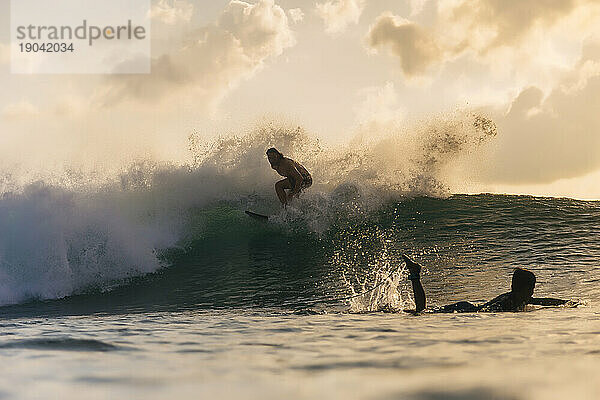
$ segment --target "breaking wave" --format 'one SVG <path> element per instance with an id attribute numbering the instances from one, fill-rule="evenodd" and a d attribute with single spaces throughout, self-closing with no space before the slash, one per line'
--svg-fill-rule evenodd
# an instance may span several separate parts
<path id="1" fill-rule="evenodd" d="M 70 181 L 49 178 L 25 183 L 7 173 L 2 180 L 2 195 L 0 199 L 0 306 L 34 300 L 54 299 L 92 291 L 108 291 L 138 277 L 158 271 L 174 262 L 169 256 L 173 249 L 185 253 L 198 248 L 198 243 L 203 240 L 256 234 L 256 227 L 250 227 L 241 212 L 246 209 L 273 215 L 274 226 L 265 229 L 283 229 L 294 234 L 338 237 L 357 221 L 368 220 L 381 209 L 406 199 L 424 196 L 444 198 L 451 194 L 445 182 L 446 166 L 458 155 L 475 150 L 479 145 L 496 134 L 494 124 L 481 116 L 464 113 L 449 118 L 432 120 L 412 130 L 399 130 L 366 140 L 357 138 L 348 145 L 331 149 L 299 127 L 269 122 L 258 124 L 247 132 L 206 141 L 197 133 L 190 135 L 189 146 L 191 161 L 185 164 L 168 165 L 144 161 L 133 164 L 118 177 L 90 183 L 91 177 L 70 175 Z M 273 146 L 304 164 L 313 174 L 315 185 L 285 211 L 281 209 L 273 192 L 273 185 L 277 177 L 266 162 L 264 150 Z M 347 254 L 342 251 L 337 255 L 340 265 L 348 263 Z"/>

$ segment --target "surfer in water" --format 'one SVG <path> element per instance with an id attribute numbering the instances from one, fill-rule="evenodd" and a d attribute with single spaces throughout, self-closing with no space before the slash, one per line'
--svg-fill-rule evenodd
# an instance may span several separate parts
<path id="1" fill-rule="evenodd" d="M 272 167 L 277 173 L 286 178 L 279 181 L 275 184 L 275 190 L 280 201 L 285 206 L 294 196 L 298 196 L 301 191 L 312 185 L 312 178 L 309 172 L 299 163 L 285 156 L 275 148 L 270 148 L 265 152 Z M 286 189 L 290 190 L 289 193 L 284 192 Z"/>
<path id="2" fill-rule="evenodd" d="M 431 312 L 443 313 L 466 312 L 511 312 L 524 311 L 528 304 L 544 306 L 559 306 L 569 303 L 576 306 L 578 303 L 566 300 L 551 298 L 532 298 L 536 280 L 535 275 L 530 271 L 520 268 L 515 268 L 513 273 L 511 291 L 500 295 L 493 299 L 481 305 L 476 305 L 472 303 L 465 301 L 458 302 L 431 310 Z M 414 295 L 416 310 L 406 310 L 407 312 L 418 313 L 426 309 L 426 298 L 424 289 L 420 281 L 420 276 L 421 266 L 407 257 L 406 255 L 402 255 L 403 258 L 409 271 L 409 275 L 408 279 L 411 281 Z"/>

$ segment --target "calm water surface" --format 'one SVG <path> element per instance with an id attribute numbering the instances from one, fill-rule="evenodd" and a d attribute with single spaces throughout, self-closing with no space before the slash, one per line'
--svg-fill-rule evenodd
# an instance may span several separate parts
<path id="1" fill-rule="evenodd" d="M 600 310 L 589 306 L 575 309 L 550 309 L 514 314 L 427 315 L 416 317 L 410 315 L 377 313 L 367 314 L 286 315 L 260 311 L 186 312 L 104 316 L 100 315 L 38 319 L 15 319 L 2 321 L 1 355 L 5 366 L 0 381 L 1 396 L 8 398 L 59 398 L 63 399 L 96 398 L 315 398 L 374 399 L 397 398 L 434 399 L 445 398 L 486 399 L 600 399 Z"/>

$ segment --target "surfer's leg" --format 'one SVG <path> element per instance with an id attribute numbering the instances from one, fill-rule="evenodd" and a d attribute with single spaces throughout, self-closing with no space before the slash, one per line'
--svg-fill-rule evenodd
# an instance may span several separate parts
<path id="1" fill-rule="evenodd" d="M 426 305 L 426 297 L 424 289 L 420 281 L 420 276 L 421 266 L 409 259 L 406 255 L 402 254 L 404 260 L 409 271 L 409 275 L 408 279 L 411 280 L 416 308 L 415 312 L 419 312 L 425 309 Z"/>
<path id="2" fill-rule="evenodd" d="M 275 185 L 275 189 L 278 197 L 280 201 L 283 205 L 287 203 L 287 196 L 284 189 L 292 189 L 292 187 L 290 182 L 287 178 L 277 182 Z"/>

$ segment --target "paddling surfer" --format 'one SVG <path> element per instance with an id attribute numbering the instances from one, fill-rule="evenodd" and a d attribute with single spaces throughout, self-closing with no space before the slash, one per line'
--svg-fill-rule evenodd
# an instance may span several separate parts
<path id="1" fill-rule="evenodd" d="M 524 311 L 527 304 L 546 306 L 559 306 L 569 303 L 577 306 L 577 303 L 567 300 L 551 298 L 532 298 L 536 280 L 535 275 L 530 271 L 520 268 L 515 268 L 512 279 L 511 291 L 500 295 L 493 299 L 481 305 L 476 305 L 466 301 L 455 303 L 431 310 L 433 312 L 441 313 L 468 312 L 511 312 Z M 403 258 L 409 271 L 409 279 L 412 284 L 416 310 L 406 310 L 407 312 L 418 313 L 426 309 L 426 298 L 424 289 L 420 281 L 420 276 L 421 266 L 407 257 L 406 255 L 402 255 Z"/>
<path id="2" fill-rule="evenodd" d="M 286 178 L 279 181 L 275 184 L 275 191 L 281 203 L 285 206 L 294 196 L 298 196 L 301 191 L 312 185 L 312 177 L 306 168 L 299 163 L 285 156 L 275 148 L 270 148 L 265 152 L 272 167 L 277 173 Z M 287 194 L 285 190 L 290 190 Z"/>

